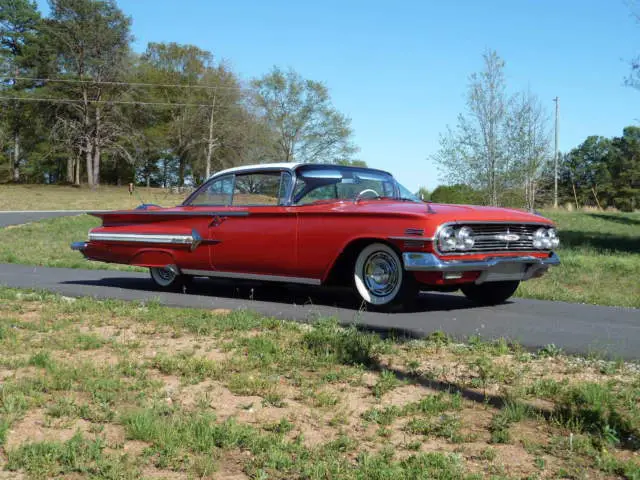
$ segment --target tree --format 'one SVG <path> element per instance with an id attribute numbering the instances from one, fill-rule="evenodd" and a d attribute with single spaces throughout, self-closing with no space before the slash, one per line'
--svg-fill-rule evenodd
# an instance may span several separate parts
<path id="1" fill-rule="evenodd" d="M 546 166 L 550 160 L 550 133 L 548 125 L 548 115 L 540 102 L 539 98 L 530 91 L 520 93 L 513 98 L 507 122 L 507 154 L 509 158 L 509 169 L 512 174 L 511 182 L 514 186 L 523 185 L 525 204 L 530 211 L 534 209 L 540 181 Z"/>
<path id="2" fill-rule="evenodd" d="M 24 0 L 0 0 L 0 72 L 16 72 L 29 65 L 32 54 L 31 49 L 41 23 L 41 18 L 34 1 Z M 5 128 L 12 138 L 11 151 L 7 156 L 9 160 L 9 170 L 10 178 L 16 182 L 20 180 L 20 168 L 24 158 L 23 135 L 31 126 L 25 113 L 32 112 L 34 108 L 24 106 L 20 101 L 8 100 L 3 100 L 6 115 L 5 120 Z M 25 89 L 29 87 L 29 82 L 17 81 L 13 79 L 4 79 L 0 84 L 0 90 L 4 93 L 8 92 L 10 97 L 22 96 Z"/>
<path id="3" fill-rule="evenodd" d="M 504 73 L 504 62 L 495 51 L 488 51 L 483 55 L 484 69 L 480 72 L 471 75 L 467 97 L 467 113 L 458 115 L 458 122 L 455 129 L 449 128 L 447 133 L 440 138 L 440 149 L 434 159 L 439 166 L 444 177 L 450 183 L 463 183 L 482 191 L 491 205 L 498 205 L 502 191 L 506 188 L 506 173 L 508 169 L 508 157 L 506 153 L 506 137 L 507 103 Z"/>
<path id="4" fill-rule="evenodd" d="M 617 137 L 612 140 L 610 149 L 607 158 L 607 166 L 610 179 L 610 187 L 609 196 L 611 204 L 622 211 L 632 211 L 640 206 L 640 127 L 630 126 L 624 128 L 622 137 Z"/>
<path id="5" fill-rule="evenodd" d="M 570 151 L 563 161 L 561 172 L 561 180 L 567 190 L 571 192 L 579 204 L 606 204 L 607 200 L 604 196 L 610 189 L 611 178 L 607 165 L 607 160 L 611 147 L 611 140 L 600 136 L 589 136 L 582 144 Z"/>
<path id="6" fill-rule="evenodd" d="M 349 162 L 357 150 L 352 141 L 352 132 L 349 119 L 339 112 L 332 106 L 328 90 L 322 83 L 302 78 L 299 74 L 292 70 L 285 72 L 275 67 L 267 75 L 253 82 L 254 94 L 254 103 L 258 114 L 275 134 L 275 149 L 278 155 L 278 160 L 288 162 L 307 162 L 334 163 Z"/>
<path id="7" fill-rule="evenodd" d="M 444 186 L 437 186 L 432 192 L 430 198 L 433 202 L 439 203 L 460 204 L 479 204 L 482 198 L 482 193 L 477 191 L 465 184 L 454 184 L 456 185 Z"/>
<path id="8" fill-rule="evenodd" d="M 48 42 L 55 53 L 55 68 L 63 77 L 77 82 L 56 84 L 55 87 L 59 94 L 68 98 L 76 98 L 78 102 L 60 112 L 58 118 L 59 128 L 75 139 L 71 143 L 79 150 L 85 161 L 88 184 L 92 186 L 100 184 L 100 169 L 103 152 L 117 145 L 117 139 L 126 128 L 116 106 L 107 102 L 118 95 L 117 87 L 108 84 L 121 78 L 129 58 L 130 28 L 131 20 L 119 10 L 114 0 L 51 0 L 51 18 L 47 20 L 45 32 Z"/>

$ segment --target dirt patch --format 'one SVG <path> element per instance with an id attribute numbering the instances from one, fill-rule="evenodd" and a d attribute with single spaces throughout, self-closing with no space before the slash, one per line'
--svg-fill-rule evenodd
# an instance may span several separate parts
<path id="1" fill-rule="evenodd" d="M 46 441 L 55 441 L 64 442 L 70 440 L 78 431 L 89 438 L 101 437 L 105 439 L 108 446 L 116 446 L 124 444 L 125 433 L 122 427 L 111 424 L 103 425 L 99 431 L 93 431 L 91 422 L 80 419 L 69 420 L 65 419 L 53 419 L 47 418 L 43 409 L 37 409 L 27 413 L 23 419 L 16 423 L 8 433 L 5 447 L 8 451 L 26 443 L 34 443 Z"/>
<path id="2" fill-rule="evenodd" d="M 158 469 L 154 467 L 150 466 L 144 468 L 141 473 L 142 473 L 142 478 L 148 479 L 167 480 L 181 480 L 190 478 L 188 474 L 169 470 Z"/>

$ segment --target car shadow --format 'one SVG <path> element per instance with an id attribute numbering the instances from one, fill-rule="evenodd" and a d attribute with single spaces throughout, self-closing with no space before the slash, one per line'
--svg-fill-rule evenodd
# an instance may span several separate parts
<path id="1" fill-rule="evenodd" d="M 218 279 L 195 278 L 191 284 L 183 290 L 181 294 L 215 297 L 239 300 L 269 302 L 290 305 L 302 305 L 330 307 L 358 311 L 367 311 L 366 307 L 348 288 L 318 287 L 290 284 L 264 283 L 246 281 L 230 281 Z M 446 293 L 421 292 L 416 302 L 404 308 L 401 313 L 409 314 L 416 313 L 426 313 L 434 311 L 447 311 L 467 309 L 477 307 L 462 295 Z M 166 292 L 154 284 L 151 279 L 124 277 L 108 277 L 98 280 L 77 280 L 61 282 L 65 284 L 117 288 L 135 291 L 156 292 L 161 293 Z"/>

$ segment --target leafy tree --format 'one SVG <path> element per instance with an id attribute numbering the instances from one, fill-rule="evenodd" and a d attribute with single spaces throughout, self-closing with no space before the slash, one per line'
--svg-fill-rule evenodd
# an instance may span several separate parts
<path id="1" fill-rule="evenodd" d="M 617 208 L 624 211 L 632 211 L 640 206 L 640 127 L 630 126 L 624 129 L 622 137 L 616 137 L 611 142 L 611 148 L 607 160 L 608 173 L 611 180 L 609 196 L 611 203 Z"/>
<path id="2" fill-rule="evenodd" d="M 595 204 L 601 201 L 607 202 L 600 194 L 609 191 L 611 179 L 607 166 L 607 159 L 611 146 L 610 140 L 599 136 L 590 136 L 580 145 L 571 151 L 564 159 L 561 175 L 562 181 L 568 191 L 575 192 L 574 196 L 579 204 Z"/>
<path id="3" fill-rule="evenodd" d="M 357 150 L 352 141 L 352 132 L 349 119 L 335 109 L 331 104 L 329 93 L 325 85 L 319 82 L 302 78 L 299 74 L 292 70 L 285 72 L 275 66 L 270 73 L 253 82 L 255 106 L 259 115 L 274 133 L 275 150 L 280 161 L 291 162 L 348 163 Z"/>
<path id="4" fill-rule="evenodd" d="M 431 194 L 431 200 L 437 203 L 460 204 L 478 204 L 482 203 L 483 194 L 480 192 L 465 184 L 456 184 L 448 186 L 439 186 L 435 188 Z"/>
<path id="5" fill-rule="evenodd" d="M 0 0 L 0 74 L 13 73 L 26 69 L 32 63 L 33 47 L 41 22 L 41 18 L 34 1 L 24 0 Z M 10 147 L 10 151 L 6 153 L 10 178 L 16 182 L 20 180 L 20 169 L 25 160 L 24 137 L 33 131 L 33 126 L 31 122 L 34 110 L 32 105 L 28 106 L 19 101 L 9 100 L 2 100 L 4 113 L 3 136 L 12 137 L 10 144 L 5 137 L 4 148 Z M 4 79 L 0 84 L 0 92 L 10 97 L 20 97 L 26 95 L 26 89 L 30 87 L 30 82 L 17 81 L 12 79 Z"/>

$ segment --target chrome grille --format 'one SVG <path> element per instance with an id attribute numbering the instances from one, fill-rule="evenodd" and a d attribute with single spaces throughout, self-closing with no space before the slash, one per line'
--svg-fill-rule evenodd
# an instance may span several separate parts
<path id="1" fill-rule="evenodd" d="M 482 252 L 527 251 L 536 250 L 533 246 L 533 235 L 536 230 L 544 226 L 539 224 L 516 224 L 506 223 L 484 224 L 467 224 L 461 223 L 457 226 L 469 226 L 473 231 L 473 237 L 475 241 L 474 247 L 464 253 Z"/>

